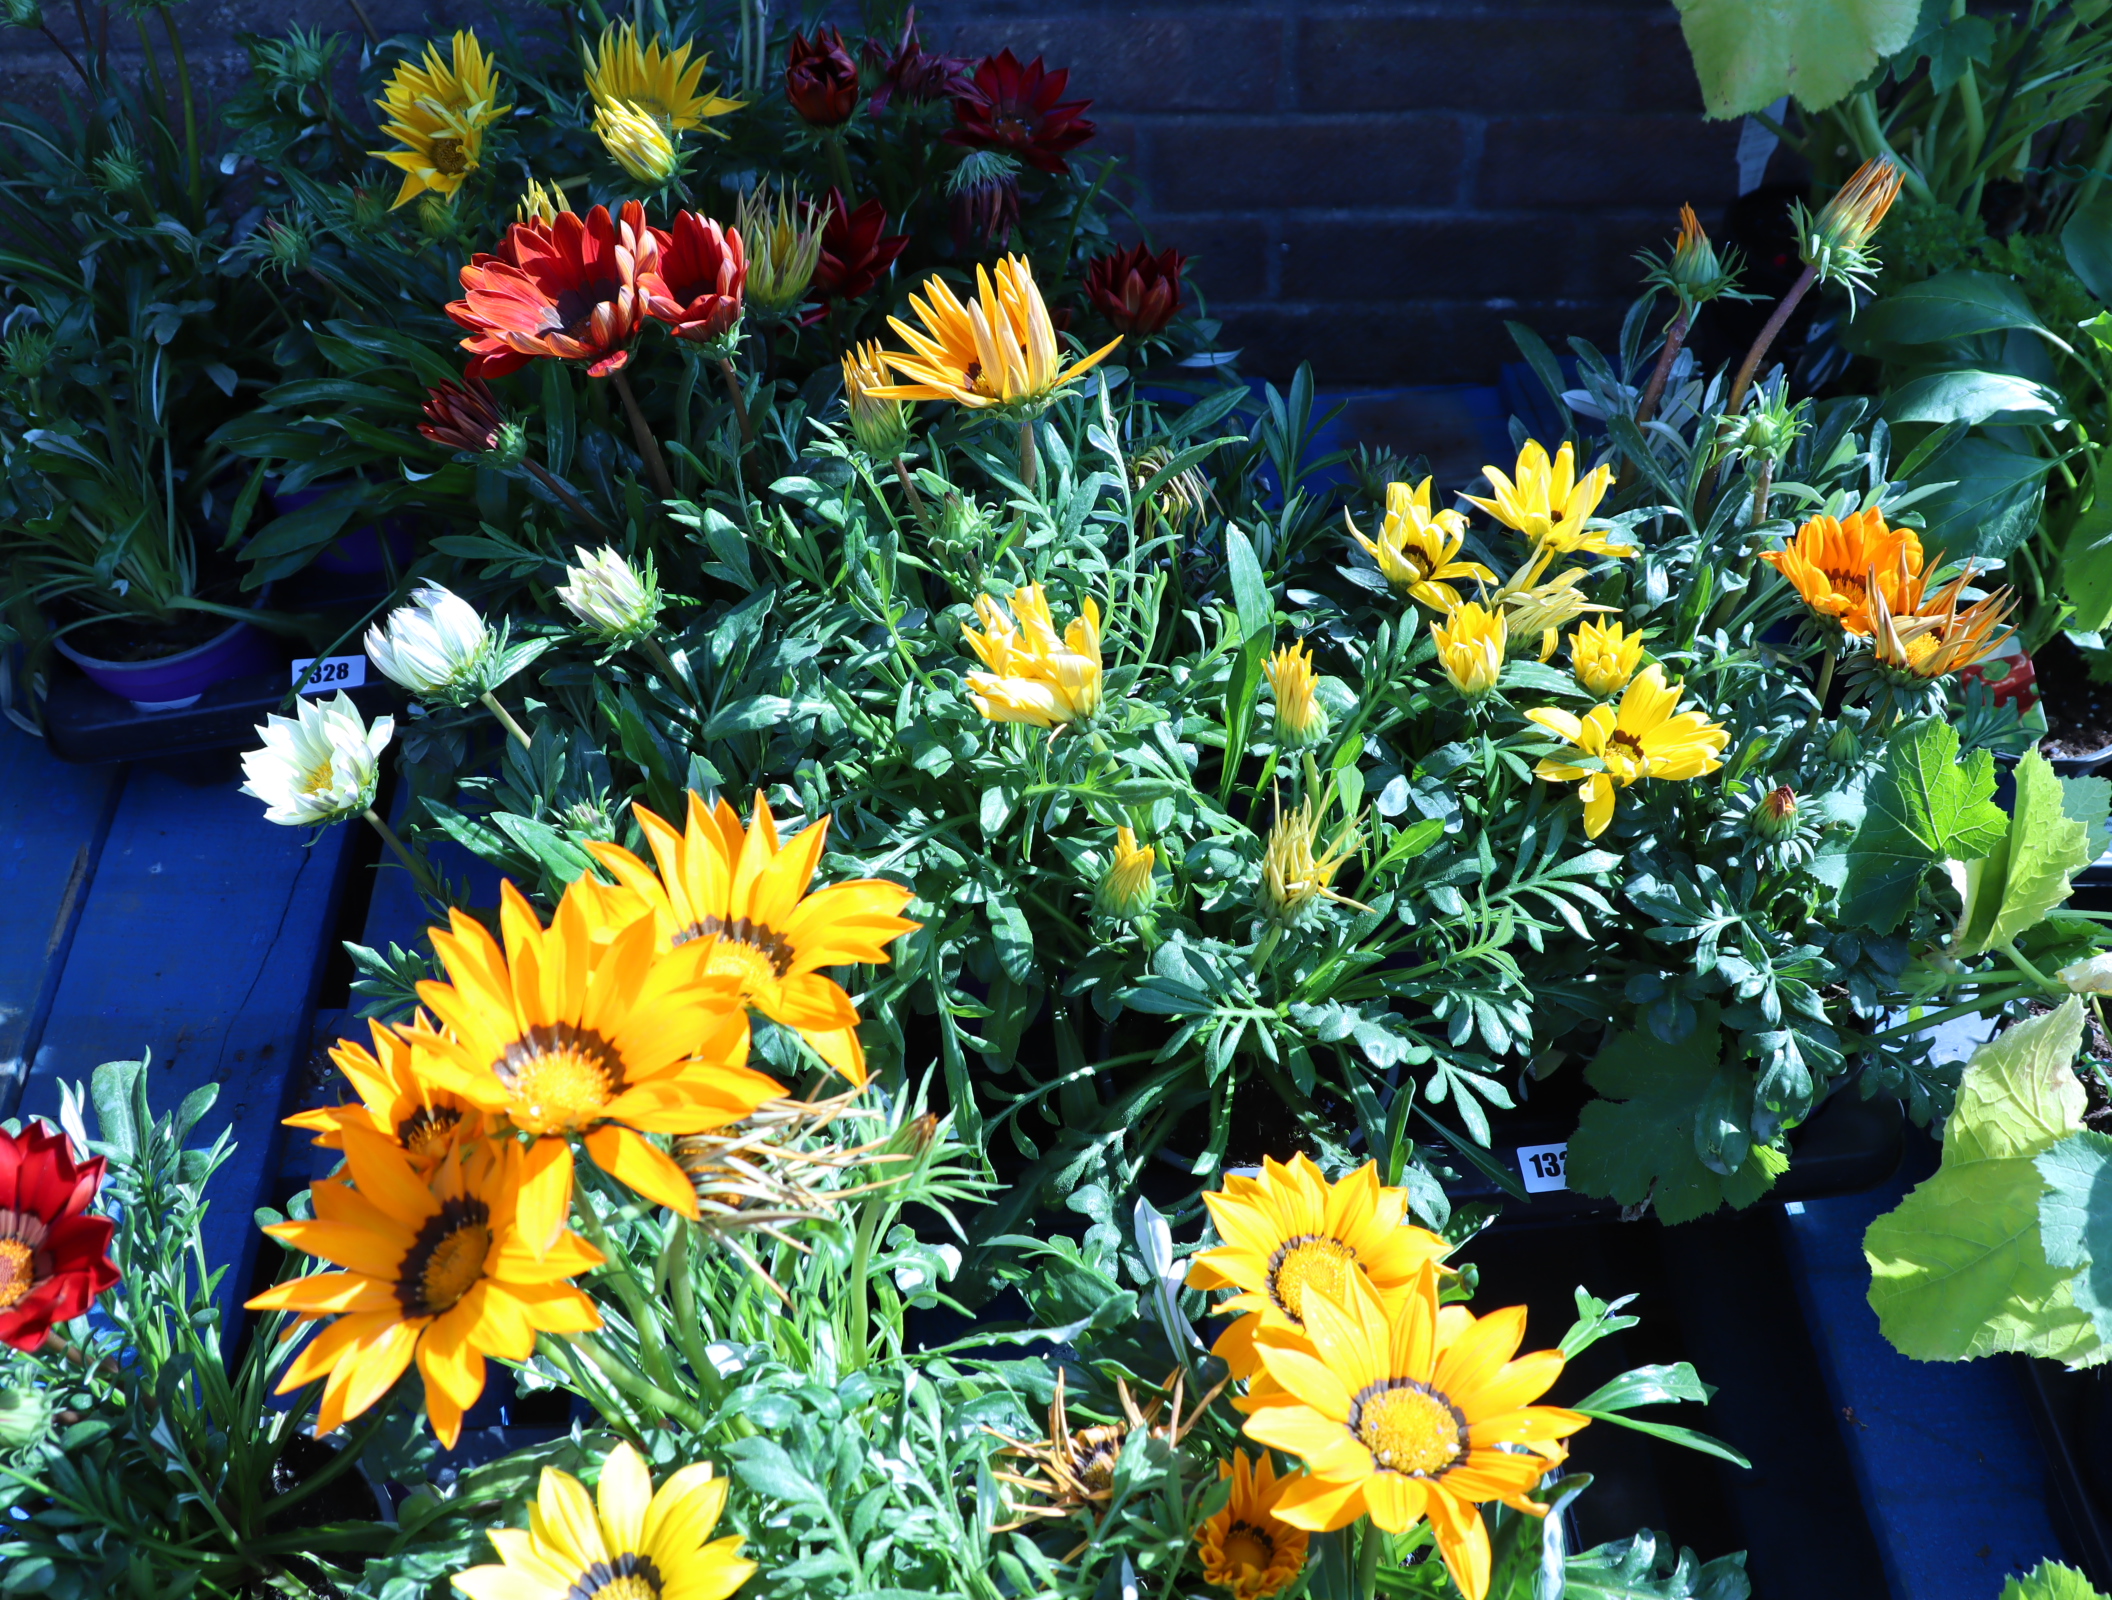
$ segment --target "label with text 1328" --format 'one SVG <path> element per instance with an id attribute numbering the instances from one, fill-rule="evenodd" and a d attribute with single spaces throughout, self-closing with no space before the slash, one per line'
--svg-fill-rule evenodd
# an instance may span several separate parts
<path id="1" fill-rule="evenodd" d="M 291 680 L 303 694 L 317 694 L 365 686 L 367 659 L 363 654 L 324 658 L 304 658 L 293 661 L 291 667 Z"/>

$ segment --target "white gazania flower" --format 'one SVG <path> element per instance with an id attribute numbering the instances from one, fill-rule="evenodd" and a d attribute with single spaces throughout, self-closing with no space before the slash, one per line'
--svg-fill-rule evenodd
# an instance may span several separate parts
<path id="1" fill-rule="evenodd" d="M 653 566 L 648 555 L 642 577 L 615 549 L 608 548 L 584 553 L 579 566 L 567 568 L 567 581 L 556 590 L 557 596 L 587 629 L 610 640 L 627 640 L 644 634 L 655 625 L 661 602 Z"/>
<path id="2" fill-rule="evenodd" d="M 384 715 L 369 726 L 349 695 L 341 692 L 329 701 L 302 698 L 295 717 L 272 715 L 257 730 L 264 746 L 242 756 L 246 780 L 241 791 L 266 802 L 266 820 L 289 826 L 329 824 L 362 813 L 371 806 L 378 778 L 379 758 L 393 736 L 393 718 Z"/>
<path id="3" fill-rule="evenodd" d="M 462 700 L 472 699 L 487 687 L 481 680 L 493 653 L 492 637 L 476 609 L 440 585 L 426 582 L 413 591 L 410 602 L 396 609 L 384 622 L 369 629 L 365 641 L 366 652 L 377 668 L 391 680 L 420 697 Z"/>

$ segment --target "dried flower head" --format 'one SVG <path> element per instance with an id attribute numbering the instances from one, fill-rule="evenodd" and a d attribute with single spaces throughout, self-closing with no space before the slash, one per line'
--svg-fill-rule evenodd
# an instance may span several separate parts
<path id="1" fill-rule="evenodd" d="M 1285 812 L 1280 808 L 1264 849 L 1260 909 L 1271 921 L 1294 926 L 1321 898 L 1361 911 L 1370 909 L 1338 892 L 1331 886 L 1338 871 L 1363 844 L 1360 825 L 1353 818 L 1340 825 L 1324 849 L 1317 848 L 1319 823 L 1309 797 L 1295 811 Z"/>

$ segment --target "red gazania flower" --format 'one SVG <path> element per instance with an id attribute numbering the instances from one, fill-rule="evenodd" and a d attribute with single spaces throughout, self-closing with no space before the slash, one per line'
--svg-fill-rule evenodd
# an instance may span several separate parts
<path id="1" fill-rule="evenodd" d="M 822 26 L 810 41 L 796 31 L 789 42 L 786 90 L 788 100 L 804 120 L 817 127 L 836 127 L 851 119 L 861 94 L 858 68 L 836 27 Z"/>
<path id="2" fill-rule="evenodd" d="M 19 1135 L 0 1130 L 0 1342 L 22 1351 L 36 1351 L 46 1342 L 52 1324 L 81 1315 L 101 1293 L 117 1283 L 120 1274 L 107 1252 L 115 1226 L 110 1218 L 85 1214 L 101 1183 L 105 1164 L 100 1157 L 76 1164 L 67 1137 L 34 1120 Z"/>
<path id="3" fill-rule="evenodd" d="M 1008 48 L 999 55 L 985 58 L 974 69 L 973 82 L 954 98 L 957 126 L 944 136 L 948 141 L 973 147 L 1005 151 L 1045 173 L 1060 174 L 1069 171 L 1064 154 L 1094 137 L 1096 125 L 1081 116 L 1091 101 L 1060 102 L 1068 81 L 1068 70 L 1047 71 L 1040 56 L 1023 66 Z"/>
<path id="4" fill-rule="evenodd" d="M 714 220 L 686 210 L 676 214 L 671 231 L 659 234 L 656 266 L 640 274 L 639 285 L 648 315 L 666 325 L 676 337 L 701 342 L 717 340 L 735 328 L 742 318 L 747 264 L 739 231 L 722 227 Z"/>
<path id="5" fill-rule="evenodd" d="M 627 201 L 617 220 L 598 205 L 584 218 L 562 211 L 548 224 L 532 221 L 512 224 L 496 254 L 478 254 L 459 272 L 466 298 L 446 305 L 447 315 L 473 335 L 460 345 L 474 357 L 467 370 L 471 378 L 502 377 L 537 358 L 582 361 L 593 378 L 610 375 L 627 364 L 629 342 L 645 314 L 638 276 L 655 265 L 659 240 L 645 222 L 642 204 Z"/>
<path id="6" fill-rule="evenodd" d="M 428 440 L 459 452 L 482 453 L 494 449 L 504 417 L 488 385 L 480 378 L 470 377 L 463 384 L 443 383 L 429 388 L 422 412 L 426 420 L 418 424 L 418 432 Z"/>
<path id="7" fill-rule="evenodd" d="M 887 236 L 888 216 L 877 197 L 850 210 L 840 190 L 832 188 L 828 198 L 828 219 L 823 229 L 819 259 L 808 293 L 819 300 L 860 298 L 871 290 L 909 244 L 908 236 Z"/>
<path id="8" fill-rule="evenodd" d="M 1161 332 L 1182 305 L 1181 278 L 1187 259 L 1170 247 L 1155 256 L 1140 244 L 1091 261 L 1083 283 L 1089 303 L 1125 335 L 1146 336 Z"/>
<path id="9" fill-rule="evenodd" d="M 917 33 L 914 5 L 908 10 L 899 44 L 891 55 L 877 39 L 867 38 L 862 49 L 863 65 L 881 81 L 871 97 L 870 107 L 876 115 L 885 111 L 897 94 L 907 103 L 919 105 L 959 95 L 969 90 L 968 62 L 962 58 L 925 52 Z"/>

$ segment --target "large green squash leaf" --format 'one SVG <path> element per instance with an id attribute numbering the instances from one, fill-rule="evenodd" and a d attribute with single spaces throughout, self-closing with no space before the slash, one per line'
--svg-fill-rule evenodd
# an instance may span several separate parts
<path id="1" fill-rule="evenodd" d="M 2016 800 L 2007 834 L 1986 856 L 1966 866 L 1964 906 L 1957 946 L 1958 954 L 1974 955 L 2013 939 L 2034 926 L 2070 896 L 2070 876 L 2094 859 L 2090 824 L 2068 816 L 2065 788 L 2049 762 L 2034 748 L 2021 759 L 2016 770 Z"/>
<path id="2" fill-rule="evenodd" d="M 2077 1305 L 2090 1314 L 2100 1339 L 2112 1344 L 2112 1138 L 2088 1129 L 2068 1137 L 2037 1158 L 2035 1165 L 2047 1188 L 2040 1200 L 2040 1222 L 2044 1251 L 2051 1265 L 2076 1274 L 2070 1286 Z"/>
<path id="3" fill-rule="evenodd" d="M 1586 1105 L 1569 1143 L 1566 1170 L 1571 1187 L 1582 1193 L 1634 1206 L 1650 1199 L 1662 1222 L 1677 1223 L 1708 1215 L 1727 1200 L 1736 1207 L 1750 1205 L 1770 1187 L 1785 1163 L 1780 1154 L 1764 1147 L 1750 1148 L 1736 1171 L 1725 1177 L 1701 1159 L 1699 1122 L 1722 1100 L 1742 1095 L 1749 1114 L 1753 1075 L 1741 1065 L 1724 1066 L 1719 1062 L 1721 1036 L 1715 1006 L 1704 1005 L 1693 1033 L 1672 1045 L 1641 1032 L 1618 1035 L 1586 1068 L 1586 1080 L 1603 1098 Z"/>
<path id="4" fill-rule="evenodd" d="M 2042 1242 L 2039 1198 L 2046 1187 L 2034 1160 L 2080 1129 L 2086 1098 L 2072 1068 L 2083 1034 L 2082 1002 L 2073 996 L 2057 1010 L 2017 1025 L 1978 1050 L 1966 1068 L 1946 1134 L 1940 1169 L 1868 1228 L 1863 1246 L 1874 1276 L 1868 1297 L 1885 1335 L 1902 1353 L 1919 1360 L 1960 1360 L 2007 1350 L 2080 1363 L 2105 1353 L 2089 1314 L 2075 1303 L 2068 1274 L 2048 1261 Z"/>
<path id="5" fill-rule="evenodd" d="M 1842 920 L 1888 934 L 1911 907 L 1925 871 L 1940 860 L 1976 860 L 1998 845 L 2006 833 L 2008 820 L 1992 800 L 1995 784 L 1992 755 L 1982 748 L 1960 763 L 1958 734 L 1948 724 L 1933 718 L 1895 733 L 1881 767 L 1867 787 L 1865 814 L 1847 850 L 1840 905 Z"/>
<path id="6" fill-rule="evenodd" d="M 2010 1575 L 1997 1600 L 2107 1600 L 2090 1582 L 2084 1573 L 2051 1560 L 2043 1562 L 2028 1575 Z"/>
<path id="7" fill-rule="evenodd" d="M 1914 35 L 1921 0 L 1675 0 L 1710 118 L 1730 118 L 1763 109 L 1785 94 L 1793 94 L 1807 109 L 1822 109 L 1845 97 L 1884 58 L 1902 49 Z"/>

